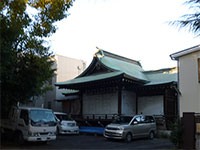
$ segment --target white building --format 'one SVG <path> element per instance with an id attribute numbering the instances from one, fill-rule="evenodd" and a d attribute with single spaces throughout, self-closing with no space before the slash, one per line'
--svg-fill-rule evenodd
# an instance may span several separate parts
<path id="1" fill-rule="evenodd" d="M 177 60 L 178 62 L 178 87 L 180 92 L 179 97 L 179 108 L 180 116 L 184 115 L 183 114 L 183 112 L 191 112 L 200 113 L 200 45 L 199 45 L 192 47 L 178 52 L 170 55 L 173 60 Z"/>
<path id="2" fill-rule="evenodd" d="M 56 100 L 60 100 L 65 99 L 65 96 L 62 94 L 64 89 L 60 89 L 54 85 L 57 82 L 62 82 L 68 80 L 70 80 L 81 74 L 86 67 L 86 63 L 85 61 L 67 57 L 56 54 L 54 60 L 55 58 L 55 63 L 53 67 L 53 68 L 57 69 L 56 71 L 56 75 L 52 80 L 53 91 L 48 91 L 48 92 L 42 96 L 38 98 L 34 98 L 36 99 L 32 101 L 32 106 L 49 108 L 54 110 L 55 111 L 62 111 L 62 105 Z"/>

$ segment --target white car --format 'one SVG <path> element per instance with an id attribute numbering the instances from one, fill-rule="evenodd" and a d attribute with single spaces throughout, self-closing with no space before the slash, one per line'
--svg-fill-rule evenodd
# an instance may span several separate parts
<path id="1" fill-rule="evenodd" d="M 60 134 L 79 134 L 79 127 L 77 125 L 76 121 L 71 119 L 66 113 L 60 112 L 54 112 L 55 115 L 58 122 L 57 129 L 57 133 Z"/>

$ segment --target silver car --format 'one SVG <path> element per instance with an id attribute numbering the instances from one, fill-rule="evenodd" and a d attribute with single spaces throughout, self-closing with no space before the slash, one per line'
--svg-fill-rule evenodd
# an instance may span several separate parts
<path id="1" fill-rule="evenodd" d="M 126 116 L 118 116 L 111 124 L 107 125 L 104 131 L 104 137 L 112 139 L 123 139 L 127 141 L 128 142 L 132 141 L 132 139 L 137 138 L 150 137 L 148 138 L 153 139 L 157 133 L 156 124 L 155 120 L 153 116 L 139 115 L 135 115 L 134 117 Z"/>
<path id="2" fill-rule="evenodd" d="M 79 127 L 77 125 L 76 121 L 71 119 L 66 113 L 60 112 L 54 112 L 55 116 L 56 116 L 56 120 L 58 121 L 57 129 L 57 133 L 60 134 L 79 134 Z"/>

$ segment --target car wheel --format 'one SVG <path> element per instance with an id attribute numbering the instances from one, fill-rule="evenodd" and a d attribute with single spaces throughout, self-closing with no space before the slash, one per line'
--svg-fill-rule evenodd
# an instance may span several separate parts
<path id="1" fill-rule="evenodd" d="M 127 133 L 125 140 L 127 142 L 131 142 L 132 140 L 132 134 L 131 133 Z"/>
<path id="2" fill-rule="evenodd" d="M 150 140 L 154 139 L 154 132 L 152 130 L 149 134 L 149 139 L 152 139 Z"/>

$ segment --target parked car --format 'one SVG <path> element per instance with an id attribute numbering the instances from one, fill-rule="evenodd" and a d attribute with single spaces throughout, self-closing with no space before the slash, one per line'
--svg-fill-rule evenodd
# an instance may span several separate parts
<path id="1" fill-rule="evenodd" d="M 54 112 L 55 115 L 58 123 L 57 128 L 57 133 L 60 134 L 79 134 L 79 127 L 77 125 L 76 121 L 70 118 L 66 113 L 60 112 Z"/>
<path id="2" fill-rule="evenodd" d="M 153 139 L 157 133 L 156 124 L 155 120 L 153 116 L 137 115 L 136 115 L 132 117 L 130 116 L 117 116 L 117 118 L 111 124 L 107 125 L 104 131 L 104 137 L 112 139 L 123 139 L 127 141 L 128 142 L 132 141 L 132 139 L 137 138 L 150 137 L 148 138 Z"/>

